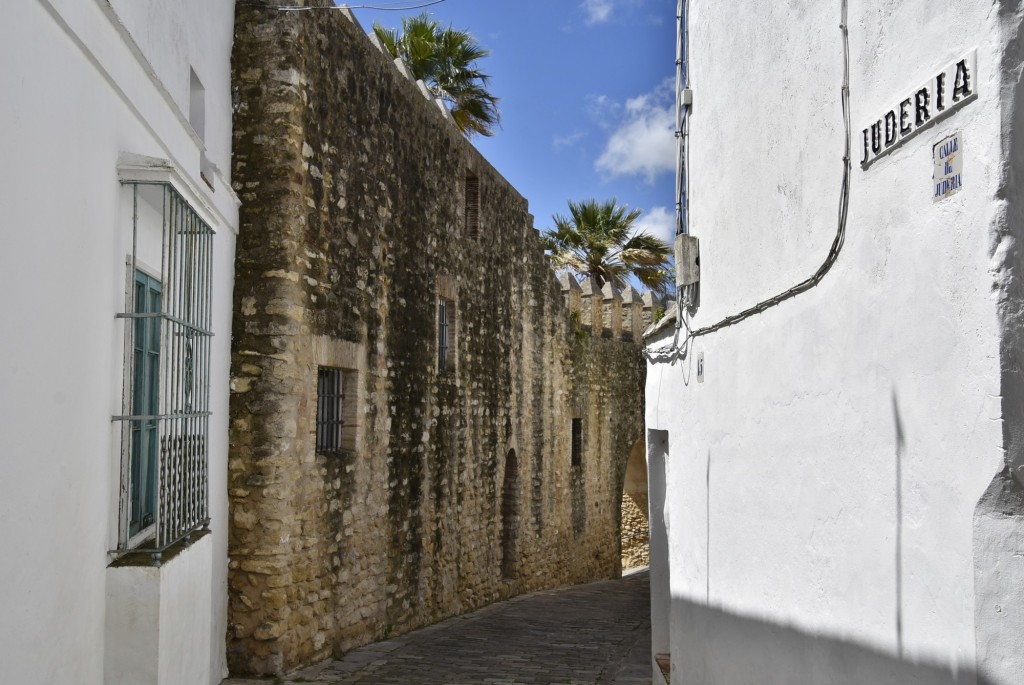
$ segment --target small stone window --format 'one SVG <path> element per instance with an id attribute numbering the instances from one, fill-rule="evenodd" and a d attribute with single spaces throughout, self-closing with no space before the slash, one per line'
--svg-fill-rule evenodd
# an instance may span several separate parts
<path id="1" fill-rule="evenodd" d="M 457 360 L 457 290 L 454 279 L 449 276 L 438 276 L 437 281 L 437 307 L 436 330 L 437 352 L 437 369 L 439 374 L 455 373 Z"/>
<path id="2" fill-rule="evenodd" d="M 475 175 L 471 173 L 467 173 L 465 180 L 465 219 L 466 235 L 475 238 L 479 236 L 480 222 L 480 187 L 479 178 Z"/>
<path id="3" fill-rule="evenodd" d="M 355 372 L 339 368 L 318 366 L 317 384 L 316 451 L 324 453 L 336 453 L 341 451 L 355 449 L 355 404 L 352 390 L 355 385 Z"/>
<path id="4" fill-rule="evenodd" d="M 453 301 L 443 298 L 438 298 L 438 371 L 442 373 L 453 371 L 455 367 L 455 305 Z"/>
<path id="5" fill-rule="evenodd" d="M 582 418 L 573 418 L 571 429 L 571 465 L 574 467 L 580 467 L 582 464 Z"/>
<path id="6" fill-rule="evenodd" d="M 317 394 L 316 447 L 318 452 L 337 452 L 341 447 L 343 397 L 343 373 L 341 369 L 325 367 L 320 367 L 318 371 Z"/>

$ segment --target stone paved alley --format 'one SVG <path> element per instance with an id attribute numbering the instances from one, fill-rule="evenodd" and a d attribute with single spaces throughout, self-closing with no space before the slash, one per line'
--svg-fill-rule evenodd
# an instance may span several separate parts
<path id="1" fill-rule="evenodd" d="M 393 639 L 351 651 L 341 659 L 329 661 L 284 678 L 282 682 L 358 685 L 535 685 L 651 685 L 649 659 L 650 639 L 649 584 L 648 573 L 645 569 L 622 578 L 521 596 Z M 274 680 L 228 679 L 221 685 L 263 685 Z"/>

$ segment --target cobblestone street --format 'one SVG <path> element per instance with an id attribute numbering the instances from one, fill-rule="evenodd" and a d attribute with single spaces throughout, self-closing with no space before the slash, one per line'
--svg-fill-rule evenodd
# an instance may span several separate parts
<path id="1" fill-rule="evenodd" d="M 646 570 L 619 579 L 526 595 L 383 642 L 352 651 L 339 660 L 329 661 L 283 678 L 284 683 L 311 683 L 357 685 L 536 685 L 651 685 L 651 670 L 649 664 L 650 634 L 648 574 Z M 221 685 L 263 685 L 274 680 L 228 679 Z"/>

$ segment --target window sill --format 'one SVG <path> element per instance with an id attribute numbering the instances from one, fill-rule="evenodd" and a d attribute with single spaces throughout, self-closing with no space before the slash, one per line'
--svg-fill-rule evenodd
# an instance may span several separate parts
<path id="1" fill-rule="evenodd" d="M 108 568 L 141 567 L 158 567 L 165 563 L 169 562 L 195 543 L 211 533 L 210 528 L 202 528 L 191 533 L 162 551 L 157 551 L 145 548 L 148 543 L 152 543 L 153 538 L 146 540 L 137 548 L 122 553 L 108 565 Z"/>

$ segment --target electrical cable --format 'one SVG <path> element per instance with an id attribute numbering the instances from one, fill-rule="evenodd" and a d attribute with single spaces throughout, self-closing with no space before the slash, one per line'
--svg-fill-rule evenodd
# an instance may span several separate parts
<path id="1" fill-rule="evenodd" d="M 851 175 L 851 131 L 850 108 L 850 67 L 848 17 L 848 0 L 842 0 L 842 22 L 840 26 L 843 37 L 844 71 L 841 100 L 845 131 L 845 152 L 843 158 L 844 169 L 839 204 L 837 231 L 828 254 L 823 262 L 811 276 L 783 292 L 762 301 L 736 314 L 728 316 L 714 324 L 691 331 L 687 323 L 687 337 L 680 351 L 676 339 L 669 345 L 644 352 L 651 362 L 673 360 L 678 352 L 682 351 L 683 357 L 691 340 L 736 324 L 816 286 L 834 265 L 844 244 L 848 217 Z M 677 302 L 677 319 L 683 322 L 685 315 L 680 296 Z"/>
<path id="2" fill-rule="evenodd" d="M 334 10 L 357 9 L 367 9 L 383 11 L 405 11 L 424 8 L 443 3 L 447 0 L 431 0 L 417 4 L 411 5 L 401 3 L 390 3 L 401 6 L 386 7 L 381 4 L 361 4 L 357 5 L 345 4 L 330 6 L 269 5 L 255 2 L 243 2 L 239 3 L 246 7 L 281 11 L 293 11 Z"/>

